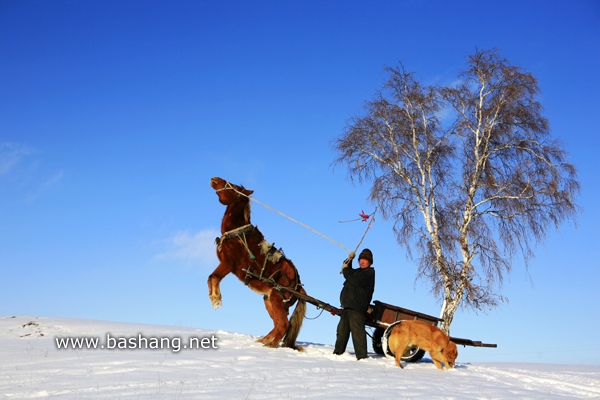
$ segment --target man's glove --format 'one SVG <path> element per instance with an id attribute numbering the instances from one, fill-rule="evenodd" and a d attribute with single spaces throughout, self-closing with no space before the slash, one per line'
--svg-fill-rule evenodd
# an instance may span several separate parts
<path id="1" fill-rule="evenodd" d="M 353 250 L 349 255 L 347 259 L 343 261 L 342 270 L 340 273 L 342 273 L 345 268 L 347 268 L 352 261 L 355 257 L 355 253 Z"/>
<path id="2" fill-rule="evenodd" d="M 345 260 L 348 264 L 354 259 L 356 255 L 354 251 L 352 251 L 349 255 L 347 259 Z"/>

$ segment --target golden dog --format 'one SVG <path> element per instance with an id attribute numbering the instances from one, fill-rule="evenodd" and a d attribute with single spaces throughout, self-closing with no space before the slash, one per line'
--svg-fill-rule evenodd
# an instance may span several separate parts
<path id="1" fill-rule="evenodd" d="M 401 361 L 402 356 L 408 348 L 412 345 L 418 346 L 422 350 L 428 351 L 435 365 L 439 369 L 443 369 L 442 362 L 448 370 L 453 367 L 458 354 L 457 348 L 455 343 L 449 340 L 449 337 L 437 327 L 422 321 L 414 320 L 406 320 L 393 327 L 388 338 L 388 347 L 395 356 L 396 365 L 402 368 Z"/>

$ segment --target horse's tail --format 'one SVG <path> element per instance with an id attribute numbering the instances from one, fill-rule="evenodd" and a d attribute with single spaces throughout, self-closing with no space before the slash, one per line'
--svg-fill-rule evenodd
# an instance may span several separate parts
<path id="1" fill-rule="evenodd" d="M 299 334 L 306 312 L 306 301 L 299 299 L 290 320 L 290 325 L 288 329 L 284 338 L 284 347 L 289 347 L 300 351 L 304 350 L 302 346 L 296 346 L 296 340 Z M 307 294 L 301 286 L 299 292 L 303 294 Z"/>

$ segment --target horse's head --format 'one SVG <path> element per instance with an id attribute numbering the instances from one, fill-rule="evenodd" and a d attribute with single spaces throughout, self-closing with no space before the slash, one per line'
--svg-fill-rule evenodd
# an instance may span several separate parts
<path id="1" fill-rule="evenodd" d="M 239 186 L 231 183 L 221 178 L 217 177 L 213 177 L 210 181 L 211 186 L 216 192 L 219 198 L 219 200 L 222 204 L 227 205 L 231 204 L 241 196 L 249 196 L 255 191 L 246 189 L 242 186 Z"/>

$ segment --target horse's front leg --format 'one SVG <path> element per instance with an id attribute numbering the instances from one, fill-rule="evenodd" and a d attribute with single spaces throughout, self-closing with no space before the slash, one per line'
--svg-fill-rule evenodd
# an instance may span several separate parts
<path id="1" fill-rule="evenodd" d="M 208 278 L 208 289 L 209 297 L 213 306 L 215 310 L 220 308 L 222 304 L 222 297 L 220 289 L 220 282 L 226 275 L 232 271 L 232 266 L 228 263 L 221 262 L 219 265 Z"/>

